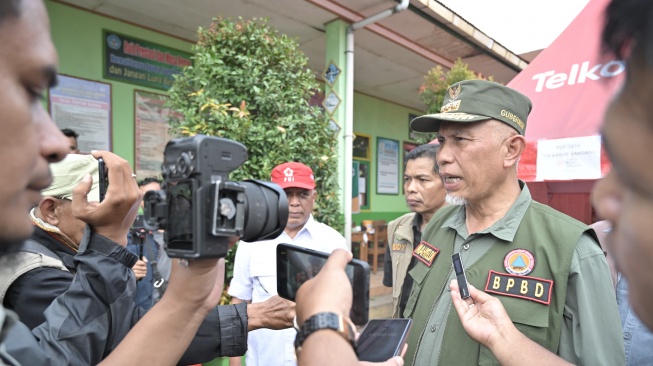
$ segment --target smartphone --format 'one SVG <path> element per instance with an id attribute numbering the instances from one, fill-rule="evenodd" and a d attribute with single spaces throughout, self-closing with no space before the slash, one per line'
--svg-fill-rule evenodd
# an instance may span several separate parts
<path id="1" fill-rule="evenodd" d="M 280 297 L 293 301 L 300 286 L 306 281 L 316 275 L 326 262 L 330 254 L 288 244 L 278 244 L 277 249 L 277 292 Z M 355 325 L 363 325 L 368 322 L 369 302 L 369 290 L 370 276 L 369 265 L 363 261 L 354 259 L 347 265 L 345 270 L 353 289 L 353 300 L 350 318 Z"/>
<path id="2" fill-rule="evenodd" d="M 452 256 L 452 260 L 455 273 L 461 297 L 463 299 L 469 298 L 470 296 L 467 284 L 467 281 L 462 262 L 460 257 L 460 253 L 454 253 Z"/>
<path id="3" fill-rule="evenodd" d="M 104 200 L 108 187 L 109 182 L 108 181 L 108 171 L 105 164 L 104 160 L 102 158 L 98 158 L 98 163 L 99 185 L 99 202 L 102 202 Z"/>
<path id="4" fill-rule="evenodd" d="M 357 354 L 359 361 L 379 362 L 383 362 L 395 356 L 400 355 L 405 344 L 412 325 L 412 319 L 406 318 L 396 318 L 392 319 L 371 319 L 359 337 L 356 342 Z"/>

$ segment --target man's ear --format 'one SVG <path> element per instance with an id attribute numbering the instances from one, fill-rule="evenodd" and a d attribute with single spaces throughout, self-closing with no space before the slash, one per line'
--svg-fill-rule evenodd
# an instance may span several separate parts
<path id="1" fill-rule="evenodd" d="M 526 145 L 526 141 L 524 136 L 520 135 L 513 135 L 504 142 L 507 149 L 504 161 L 505 168 L 516 165 L 522 153 L 525 149 Z"/>
<path id="2" fill-rule="evenodd" d="M 56 212 L 56 209 L 60 203 L 56 198 L 50 197 L 44 197 L 39 204 L 37 208 L 37 216 L 50 225 L 57 226 L 59 222 L 58 216 Z"/>

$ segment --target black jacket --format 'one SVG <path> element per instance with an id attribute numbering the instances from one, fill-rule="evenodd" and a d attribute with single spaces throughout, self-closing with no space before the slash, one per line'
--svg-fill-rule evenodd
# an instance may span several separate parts
<path id="1" fill-rule="evenodd" d="M 128 282 L 133 282 L 133 289 L 122 295 L 129 296 L 122 304 L 130 309 L 106 309 L 111 302 L 99 304 L 93 307 L 88 304 L 75 308 L 74 318 L 89 320 L 89 325 L 95 323 L 95 329 L 88 329 L 93 335 L 78 338 L 84 343 L 79 345 L 87 348 L 89 352 L 93 349 L 102 350 L 102 358 L 115 348 L 126 333 L 146 312 L 135 306 L 133 300 L 136 290 L 135 282 L 131 269 L 137 258 L 115 243 L 110 242 L 121 257 L 130 258 L 130 261 L 118 260 L 119 263 L 102 261 L 98 261 L 96 270 L 99 275 L 89 274 L 80 277 L 80 258 L 85 258 L 84 253 L 75 254 L 37 226 L 31 240 L 44 245 L 58 257 L 71 272 L 45 267 L 31 270 L 15 280 L 9 288 L 3 306 L 16 312 L 27 327 L 35 332 L 42 328 L 50 328 L 53 318 L 58 322 L 62 320 L 57 315 L 50 319 L 47 314 L 58 315 L 48 306 L 72 298 L 68 291 L 76 284 L 75 277 L 84 282 L 97 293 L 99 289 L 107 287 L 107 281 L 122 282 L 116 289 L 122 288 L 126 291 Z M 179 364 L 189 364 L 206 362 L 220 356 L 239 356 L 244 354 L 247 348 L 247 324 L 246 303 L 236 306 L 221 306 L 209 313 Z M 97 321 L 108 320 L 96 313 L 106 311 L 106 315 L 112 314 L 112 310 L 120 311 L 119 319 L 125 321 L 118 328 L 127 328 L 112 335 L 112 331 Z M 59 331 L 80 332 L 74 328 L 67 329 L 68 323 L 64 320 Z M 93 364 L 102 359 L 89 358 L 80 363 Z M 33 359 L 21 361 L 25 364 L 38 364 Z M 8 349 L 9 353 L 18 359 L 19 355 Z M 83 304 L 85 300 L 80 299 L 78 303 Z M 53 305 L 56 310 L 60 307 Z M 115 316 L 109 319 L 116 320 Z M 95 236 L 108 241 L 100 236 Z"/>

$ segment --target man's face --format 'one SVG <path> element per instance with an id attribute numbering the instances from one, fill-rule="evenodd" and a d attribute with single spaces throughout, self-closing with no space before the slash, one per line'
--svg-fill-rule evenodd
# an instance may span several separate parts
<path id="1" fill-rule="evenodd" d="M 437 155 L 437 160 L 449 201 L 453 204 L 472 203 L 478 203 L 491 195 L 497 183 L 506 178 L 501 151 L 502 144 L 495 139 L 496 124 L 502 122 L 490 120 L 472 123 L 454 123 L 446 122 L 442 123 L 437 137 L 440 143 L 440 149 Z"/>
<path id="2" fill-rule="evenodd" d="M 78 145 L 77 140 L 75 137 L 71 136 L 66 138 L 68 139 L 70 153 L 75 154 L 79 154 L 80 152 L 79 148 L 78 150 Z"/>
<path id="3" fill-rule="evenodd" d="M 0 22 L 0 42 L 3 46 L 0 54 L 0 108 L 2 112 L 0 124 L 0 155 L 3 159 L 0 169 L 0 176 L 4 179 L 0 185 L 0 242 L 5 243 L 29 237 L 33 229 L 28 213 L 30 208 L 36 206 L 42 197 L 40 191 L 52 183 L 48 163 L 61 160 L 69 150 L 66 138 L 55 125 L 43 107 L 41 100 L 56 76 L 57 56 L 50 37 L 47 13 L 41 0 L 21 0 L 22 13 L 17 17 L 9 17 Z"/>
<path id="4" fill-rule="evenodd" d="M 602 129 L 604 144 L 613 165 L 611 171 L 595 185 L 592 199 L 598 215 L 612 223 L 612 230 L 606 238 L 605 244 L 619 269 L 629 282 L 629 299 L 636 313 L 648 327 L 653 327 L 653 247 L 653 233 L 650 228 L 653 217 L 653 169 L 651 169 L 650 160 L 653 153 L 653 127 L 648 99 L 652 95 L 650 88 L 627 85 L 622 93 L 616 96 L 606 112 Z M 640 83 L 650 83 L 653 77 L 650 76 Z"/>
<path id="5" fill-rule="evenodd" d="M 445 204 L 445 190 L 441 177 L 435 173 L 434 168 L 435 161 L 428 157 L 420 157 L 407 161 L 404 176 L 404 189 L 407 203 L 411 211 L 421 214 L 432 214 Z"/>
<path id="6" fill-rule="evenodd" d="M 311 190 L 299 188 L 288 188 L 284 190 L 287 196 L 289 204 L 289 215 L 286 227 L 293 229 L 304 225 L 309 218 L 312 212 L 316 196 L 315 190 Z"/>

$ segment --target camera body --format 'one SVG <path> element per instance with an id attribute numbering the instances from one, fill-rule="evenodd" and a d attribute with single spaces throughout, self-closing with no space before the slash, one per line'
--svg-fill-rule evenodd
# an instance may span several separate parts
<path id="1" fill-rule="evenodd" d="M 288 216 L 288 203 L 284 192 L 278 185 L 268 182 L 251 180 L 242 182 L 228 181 L 229 173 L 241 166 L 248 159 L 245 146 L 237 142 L 222 138 L 200 135 L 187 138 L 173 139 L 166 145 L 162 167 L 163 182 L 161 191 L 148 191 L 144 198 L 144 226 L 151 231 L 161 227 L 165 230 L 166 251 L 170 257 L 193 259 L 199 258 L 224 257 L 229 249 L 230 237 L 239 237 L 244 240 L 251 241 L 276 238 L 285 228 Z"/>

